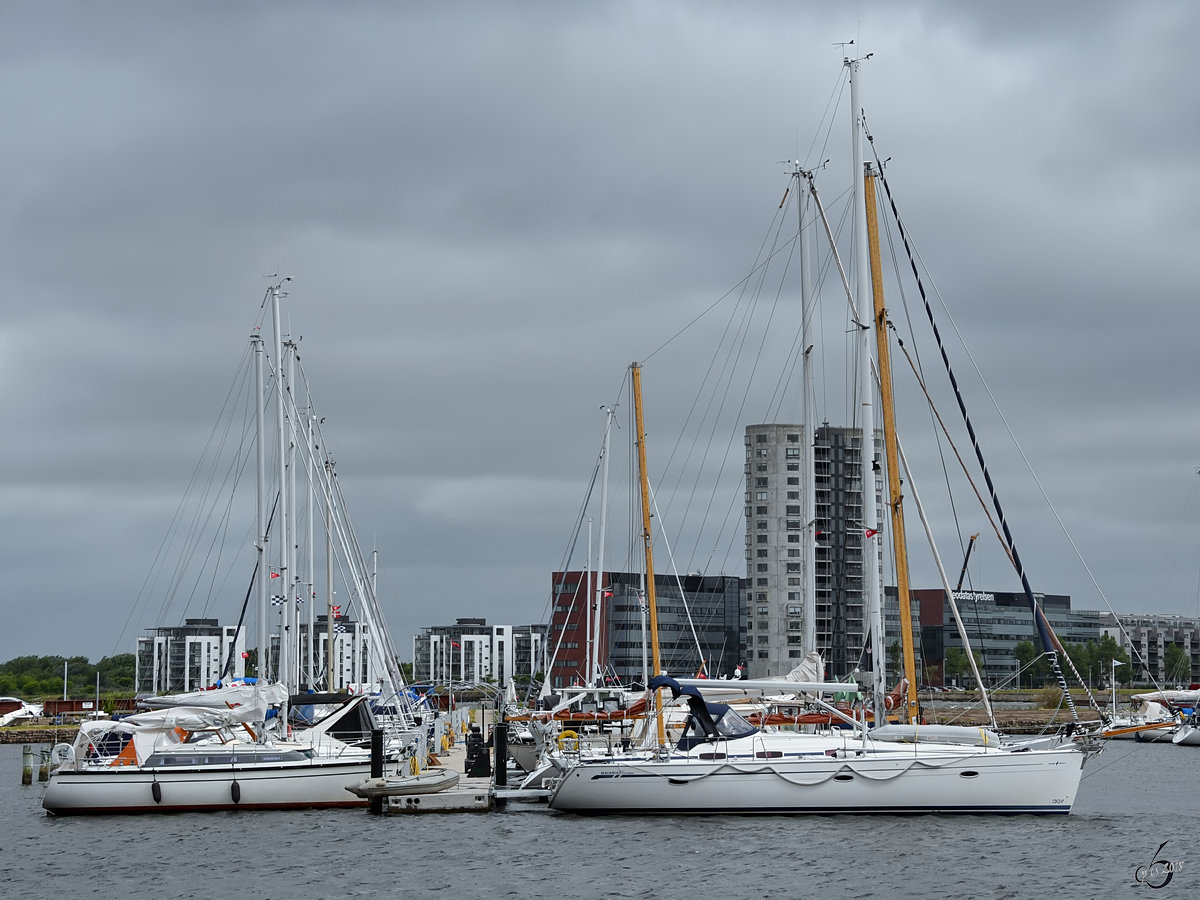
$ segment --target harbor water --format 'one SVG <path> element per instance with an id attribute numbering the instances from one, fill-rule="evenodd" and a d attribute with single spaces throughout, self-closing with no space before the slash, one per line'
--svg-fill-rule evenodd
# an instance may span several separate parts
<path id="1" fill-rule="evenodd" d="M 1200 809 L 1192 776 L 1200 770 L 1200 748 L 1120 741 L 1088 760 L 1075 809 L 1066 817 L 844 816 L 784 817 L 577 817 L 549 812 L 543 804 L 514 802 L 498 812 L 371 816 L 366 810 L 263 812 L 52 818 L 40 806 L 43 784 L 21 785 L 21 747 L 0 745 L 0 793 L 5 811 L 0 840 L 0 894 L 7 897 L 302 898 L 396 896 L 466 898 L 817 898 L 910 897 L 933 898 L 1128 897 L 1155 887 L 1153 897 L 1192 897 L 1200 887 Z M 1159 860 L 1154 883 L 1146 884 L 1146 866 Z"/>

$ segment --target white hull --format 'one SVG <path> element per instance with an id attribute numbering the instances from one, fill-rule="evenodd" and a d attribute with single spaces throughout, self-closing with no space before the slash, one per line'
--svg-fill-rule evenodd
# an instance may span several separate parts
<path id="1" fill-rule="evenodd" d="M 568 770 L 548 802 L 552 809 L 579 813 L 744 814 L 920 813 L 1069 814 L 1078 789 L 1085 753 L 1069 747 L 1054 750 L 1019 752 L 1002 751 L 964 752 L 960 749 L 880 752 L 842 758 L 818 755 L 768 761 L 712 761 L 688 759 L 579 763 Z"/>
<path id="2" fill-rule="evenodd" d="M 1174 744 L 1184 746 L 1200 746 L 1200 729 L 1190 724 L 1181 724 L 1174 732 L 1171 739 Z"/>
<path id="3" fill-rule="evenodd" d="M 1134 736 L 1138 742 L 1172 742 L 1177 732 L 1178 726 L 1172 725 L 1171 727 L 1154 729 L 1136 732 Z"/>
<path id="4" fill-rule="evenodd" d="M 185 768 L 176 766 L 154 769 L 127 767 L 97 767 L 77 771 L 64 769 L 54 773 L 47 786 L 42 805 L 52 815 L 236 810 L 241 809 L 282 809 L 365 806 L 367 801 L 348 793 L 347 787 L 359 784 L 370 776 L 370 761 L 359 760 L 345 762 L 307 761 L 277 765 L 259 764 L 234 768 L 229 766 Z"/>

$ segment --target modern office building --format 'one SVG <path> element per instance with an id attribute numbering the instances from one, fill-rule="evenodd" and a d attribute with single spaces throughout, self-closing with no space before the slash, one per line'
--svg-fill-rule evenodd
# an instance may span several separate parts
<path id="1" fill-rule="evenodd" d="M 138 638 L 135 656 L 135 683 L 137 692 L 145 694 L 160 694 L 201 689 L 211 686 L 218 680 L 231 653 L 234 677 L 244 676 L 244 633 L 233 626 L 221 626 L 216 619 L 190 618 L 181 626 L 150 628 L 147 634 Z"/>
<path id="2" fill-rule="evenodd" d="M 453 625 L 427 626 L 413 639 L 413 682 L 456 683 L 491 683 L 503 689 L 511 682 L 532 680 L 544 672 L 546 664 L 546 625 L 488 625 L 485 618 L 458 618 Z"/>
<path id="3" fill-rule="evenodd" d="M 1019 687 L 1016 676 L 1019 665 L 1015 652 L 1018 644 L 1028 640 L 1040 653 L 1041 647 L 1032 612 L 1024 592 L 960 591 L 954 594 L 971 649 L 981 661 L 981 675 L 989 688 L 1001 685 Z M 940 589 L 912 590 L 915 623 L 919 622 L 918 667 L 922 684 L 942 685 L 950 682 L 945 669 L 947 652 L 954 649 L 964 653 L 964 646 L 944 591 Z M 1072 610 L 1069 595 L 1035 593 L 1035 597 L 1055 633 L 1065 645 L 1098 641 L 1102 635 L 1100 613 L 1095 610 Z M 896 613 L 886 616 L 886 641 L 890 647 L 899 641 L 899 619 Z M 887 610 L 895 609 L 895 588 L 888 588 Z M 954 677 L 960 684 L 971 677 L 966 673 Z M 1089 673 L 1079 673 L 1086 680 Z"/>
<path id="4" fill-rule="evenodd" d="M 815 596 L 813 632 L 829 678 L 842 678 L 858 667 L 869 632 L 868 603 L 864 595 L 864 551 L 869 565 L 882 566 L 879 542 L 870 539 L 864 529 L 861 467 L 862 429 L 821 425 L 813 438 L 815 520 L 804 522 L 803 426 L 791 424 L 748 425 L 745 434 L 746 593 L 742 652 L 749 677 L 783 676 L 797 665 L 810 648 L 804 646 L 805 607 L 802 547 L 805 539 L 814 541 Z M 882 516 L 882 483 L 877 474 L 873 500 Z M 877 449 L 882 437 L 876 434 Z"/>
<path id="5" fill-rule="evenodd" d="M 546 650 L 553 661 L 550 672 L 552 689 L 588 682 L 589 632 L 595 636 L 594 656 L 604 679 L 624 684 L 642 683 L 650 661 L 646 596 L 641 573 L 606 572 L 599 578 L 592 572 L 593 602 L 588 604 L 588 572 L 553 572 L 554 603 Z M 731 675 L 739 663 L 739 616 L 742 581 L 736 576 L 671 575 L 661 574 L 654 576 L 661 668 L 670 675 L 693 676 L 702 670 L 711 675 Z"/>

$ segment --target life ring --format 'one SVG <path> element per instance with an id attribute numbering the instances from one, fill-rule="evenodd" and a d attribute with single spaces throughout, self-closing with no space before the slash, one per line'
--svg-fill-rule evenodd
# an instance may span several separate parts
<path id="1" fill-rule="evenodd" d="M 564 730 L 559 735 L 557 739 L 557 746 L 560 751 L 571 752 L 578 752 L 580 744 L 578 735 L 575 731 L 569 730 Z M 573 746 L 569 747 L 567 745 L 573 742 Z"/>

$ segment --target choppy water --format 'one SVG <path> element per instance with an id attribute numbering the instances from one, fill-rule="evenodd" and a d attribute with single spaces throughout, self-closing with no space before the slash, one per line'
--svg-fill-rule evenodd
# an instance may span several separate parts
<path id="1" fill-rule="evenodd" d="M 0 745 L 0 797 L 5 813 L 0 835 L 0 897 L 300 898 L 398 896 L 574 898 L 826 898 L 897 897 L 950 898 L 1126 897 L 1147 891 L 1134 877 L 1163 841 L 1170 841 L 1157 856 L 1179 865 L 1170 883 L 1149 895 L 1158 898 L 1196 896 L 1200 885 L 1200 748 L 1116 741 L 1088 763 L 1075 810 L 1068 817 L 824 817 L 580 818 L 548 812 L 542 805 L 512 804 L 502 813 L 372 817 L 365 811 L 259 812 L 53 819 L 40 810 L 41 785 L 20 785 L 21 747 Z"/>

